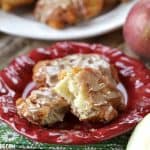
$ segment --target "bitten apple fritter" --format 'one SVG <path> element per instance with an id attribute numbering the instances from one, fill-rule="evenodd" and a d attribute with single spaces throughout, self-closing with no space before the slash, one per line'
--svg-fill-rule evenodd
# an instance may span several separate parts
<path id="1" fill-rule="evenodd" d="M 71 106 L 71 109 L 74 115 L 78 117 L 80 121 L 85 121 L 104 122 L 108 122 L 112 120 L 118 116 L 119 111 L 121 111 L 125 108 L 125 104 L 123 96 L 114 83 L 116 81 L 111 81 L 113 80 L 109 78 L 109 75 L 105 73 L 100 70 L 98 70 L 90 68 L 74 68 L 70 70 L 65 70 L 61 72 L 60 76 L 60 80 L 54 89 L 55 89 L 56 93 L 68 101 L 68 102 Z"/>

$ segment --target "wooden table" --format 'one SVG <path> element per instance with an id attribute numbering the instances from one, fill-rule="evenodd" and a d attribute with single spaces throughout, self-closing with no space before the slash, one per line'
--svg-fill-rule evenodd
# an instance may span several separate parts
<path id="1" fill-rule="evenodd" d="M 38 47 L 45 47 L 56 41 L 46 41 L 30 39 L 19 37 L 7 35 L 0 33 L 0 69 L 4 67 L 9 61 L 18 55 L 25 53 L 26 53 L 32 49 Z M 80 41 L 81 41 L 93 43 L 100 43 L 111 46 L 112 47 L 116 47 L 122 50 L 128 55 L 132 57 L 139 58 L 139 57 L 129 50 L 124 41 L 122 33 L 122 29 L 119 29 L 117 30 L 105 35 L 93 38 L 81 40 L 77 40 Z M 149 64 L 149 62 L 146 63 Z"/>

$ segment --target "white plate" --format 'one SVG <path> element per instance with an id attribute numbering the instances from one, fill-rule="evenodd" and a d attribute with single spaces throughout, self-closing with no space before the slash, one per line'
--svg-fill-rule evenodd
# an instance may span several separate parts
<path id="1" fill-rule="evenodd" d="M 112 30 L 119 27 L 124 24 L 126 17 L 128 13 L 131 8 L 138 0 L 131 0 L 133 1 L 127 3 L 121 4 L 117 7 L 111 11 L 105 14 L 95 18 L 91 20 L 72 27 L 69 27 L 65 29 L 61 30 L 57 30 L 49 27 L 43 24 L 38 22 L 31 17 L 27 14 L 18 15 L 21 13 L 14 14 L 4 12 L 0 10 L 0 31 L 10 34 L 21 36 L 25 37 L 38 39 L 53 40 L 61 40 L 74 39 L 78 39 L 90 37 L 103 34 Z"/>

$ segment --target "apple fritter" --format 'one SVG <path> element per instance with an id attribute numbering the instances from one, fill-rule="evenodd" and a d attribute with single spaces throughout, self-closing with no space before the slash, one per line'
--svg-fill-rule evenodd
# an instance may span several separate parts
<path id="1" fill-rule="evenodd" d="M 35 12 L 35 16 L 37 19 L 38 20 L 51 26 L 55 28 L 63 28 L 67 25 L 72 25 L 77 23 L 83 20 L 86 20 L 98 15 L 102 10 L 103 6 L 103 1 L 105 0 L 39 0 L 36 6 Z"/>
<path id="2" fill-rule="evenodd" d="M 89 68 L 74 68 L 70 70 L 64 70 L 60 75 L 60 80 L 54 89 L 55 89 L 56 93 L 60 96 L 67 100 L 71 107 L 71 110 L 74 115 L 78 117 L 80 121 L 84 121 L 103 122 L 109 122 L 118 116 L 119 111 L 120 111 L 124 110 L 125 106 L 125 104 L 123 96 L 120 91 L 115 87 L 118 85 L 114 85 L 114 81 L 109 79 L 109 75 L 105 73 L 95 69 Z"/>
<path id="3" fill-rule="evenodd" d="M 42 88 L 35 90 L 33 90 L 30 95 L 26 98 L 19 98 L 16 102 L 17 113 L 18 113 L 20 117 L 26 118 L 26 119 L 34 124 L 45 126 L 50 126 L 57 122 L 62 122 L 65 115 L 65 114 L 68 110 L 69 107 L 67 102 L 63 98 L 58 96 L 53 90 L 45 87 L 46 88 Z"/>

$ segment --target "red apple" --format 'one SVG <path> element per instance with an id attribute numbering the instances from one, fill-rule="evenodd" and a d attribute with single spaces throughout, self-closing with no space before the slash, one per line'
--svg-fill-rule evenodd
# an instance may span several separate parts
<path id="1" fill-rule="evenodd" d="M 124 26 L 124 37 L 126 42 L 132 50 L 133 50 L 142 56 L 148 58 L 150 58 L 150 0 L 141 0 L 132 8 L 127 18 L 126 22 Z"/>

